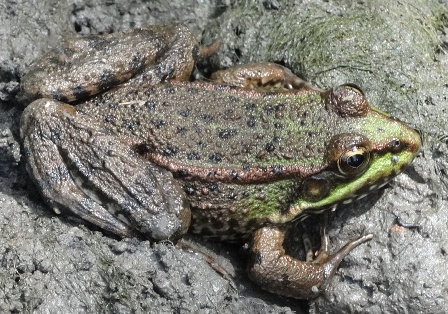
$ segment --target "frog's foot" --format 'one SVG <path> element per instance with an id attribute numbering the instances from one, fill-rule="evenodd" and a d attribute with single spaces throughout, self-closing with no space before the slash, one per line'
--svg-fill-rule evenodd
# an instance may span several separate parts
<path id="1" fill-rule="evenodd" d="M 21 123 L 21 135 L 28 164 L 28 169 L 43 197 L 56 213 L 67 212 L 112 233 L 125 237 L 143 235 L 153 240 L 176 239 L 188 230 L 191 214 L 184 193 L 168 171 L 154 165 L 136 155 L 128 143 L 102 129 L 100 124 L 85 116 L 78 114 L 72 106 L 48 99 L 39 99 L 28 106 L 23 113 Z"/>
<path id="2" fill-rule="evenodd" d="M 176 243 L 176 247 L 184 251 L 192 254 L 201 255 L 211 268 L 223 278 L 227 280 L 235 291 L 237 290 L 232 276 L 228 270 L 218 263 L 220 262 L 212 256 L 203 247 L 201 247 L 196 243 L 192 243 L 188 240 L 183 237 Z"/>
<path id="3" fill-rule="evenodd" d="M 321 251 L 315 260 L 305 262 L 286 254 L 283 245 L 286 229 L 285 227 L 279 227 L 271 226 L 262 228 L 256 231 L 253 238 L 248 270 L 249 277 L 263 288 L 274 293 L 301 299 L 311 298 L 316 296 L 323 291 L 329 284 L 337 268 L 344 257 L 356 247 L 372 239 L 373 235 L 369 234 L 349 242 L 337 252 L 333 254 L 329 254 L 329 242 L 327 234 L 323 235 Z"/>
<path id="4" fill-rule="evenodd" d="M 254 63 L 252 64 L 240 65 L 213 73 L 211 78 L 214 83 L 235 86 L 250 89 L 260 89 L 266 91 L 274 91 L 295 89 L 300 90 L 306 89 L 313 90 L 320 90 L 295 75 L 287 68 L 277 64 L 271 63 Z"/>

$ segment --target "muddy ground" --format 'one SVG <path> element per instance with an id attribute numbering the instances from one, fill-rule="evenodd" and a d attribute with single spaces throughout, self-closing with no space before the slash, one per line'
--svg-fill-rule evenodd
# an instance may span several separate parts
<path id="1" fill-rule="evenodd" d="M 446 1 L 407 0 L 394 3 L 386 1 L 239 1 L 132 1 L 125 3 L 108 0 L 74 1 L 14 1 L 0 0 L 0 210 L 0 313 L 236 313 L 448 313 L 447 245 L 448 241 L 448 137 L 447 116 L 448 69 L 446 32 L 448 7 Z M 204 68 L 214 69 L 255 61 L 273 61 L 287 66 L 300 76 L 323 88 L 350 82 L 362 87 L 371 103 L 416 128 L 422 135 L 423 147 L 414 164 L 384 188 L 349 206 L 342 207 L 332 214 L 329 230 L 333 248 L 340 247 L 348 240 L 365 233 L 374 233 L 375 239 L 358 248 L 345 258 L 326 294 L 312 301 L 299 301 L 267 293 L 249 282 L 244 271 L 244 251 L 239 246 L 205 241 L 192 236 L 188 240 L 208 251 L 229 274 L 225 278 L 212 269 L 202 256 L 182 251 L 167 243 L 154 244 L 136 239 L 117 240 L 54 213 L 43 202 L 26 173 L 21 155 L 18 122 L 26 102 L 19 92 L 20 78 L 33 60 L 49 49 L 60 45 L 62 37 L 115 32 L 133 27 L 179 21 L 189 26 L 205 46 L 219 39 L 223 42 L 219 51 Z"/>

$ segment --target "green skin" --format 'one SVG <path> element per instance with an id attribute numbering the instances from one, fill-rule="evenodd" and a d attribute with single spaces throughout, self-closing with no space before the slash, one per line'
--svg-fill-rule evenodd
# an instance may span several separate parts
<path id="1" fill-rule="evenodd" d="M 214 82 L 184 82 L 192 71 L 199 47 L 192 34 L 183 26 L 159 27 L 79 40 L 68 45 L 61 57 L 60 50 L 52 51 L 35 65 L 23 79 L 22 86 L 30 98 L 39 98 L 23 112 L 21 130 L 29 171 L 43 197 L 56 212 L 66 211 L 119 236 L 141 236 L 156 240 L 179 238 L 189 227 L 194 232 L 230 241 L 252 238 L 252 259 L 249 276 L 267 289 L 298 298 L 312 297 L 325 288 L 342 258 L 356 246 L 370 239 L 370 234 L 352 242 L 335 254 L 328 254 L 328 242 L 324 236 L 322 254 L 311 264 L 292 259 L 282 251 L 282 240 L 290 222 L 365 194 L 388 181 L 413 160 L 420 146 L 420 138 L 411 128 L 370 106 L 357 88 L 345 85 L 325 92 L 312 87 L 295 76 L 287 69 L 273 64 L 246 65 L 222 71 L 213 77 Z M 289 270 L 274 266 L 286 257 Z M 49 98 L 78 102 L 76 107 Z M 294 277 L 289 286 L 277 278 Z"/>

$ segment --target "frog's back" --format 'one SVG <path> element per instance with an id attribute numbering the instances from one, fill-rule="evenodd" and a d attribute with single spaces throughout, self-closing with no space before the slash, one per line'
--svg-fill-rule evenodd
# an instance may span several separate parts
<path id="1" fill-rule="evenodd" d="M 257 92 L 206 83 L 183 83 L 173 82 L 150 87 L 144 90 L 129 90 L 125 88 L 103 94 L 78 108 L 108 125 L 106 129 L 113 128 L 115 132 L 128 135 L 136 145 L 136 150 L 155 163 L 170 170 L 182 185 L 191 205 L 193 217 L 193 231 L 227 240 L 244 238 L 262 225 L 266 224 L 272 212 L 287 212 L 290 206 L 298 196 L 301 179 L 319 171 L 325 164 L 325 144 L 334 134 L 334 127 L 328 127 L 330 123 L 337 124 L 335 112 L 325 110 L 325 104 L 320 93 L 314 90 L 288 91 L 279 93 Z"/>
<path id="2" fill-rule="evenodd" d="M 148 153 L 147 157 L 181 174 L 186 172 L 197 173 L 213 169 L 224 171 L 238 175 L 250 169 L 270 167 L 280 175 L 279 171 L 290 166 L 314 169 L 318 165 L 322 165 L 326 141 L 334 135 L 334 130 L 328 124 L 337 123 L 335 113 L 325 110 L 320 93 L 313 91 L 274 93 L 263 93 L 238 89 L 205 83 L 175 83 L 158 85 L 139 92 L 120 90 L 116 93 L 106 93 L 92 101 L 100 106 L 94 110 L 100 119 L 113 126 L 119 132 L 138 137 L 142 145 L 140 149 Z"/>

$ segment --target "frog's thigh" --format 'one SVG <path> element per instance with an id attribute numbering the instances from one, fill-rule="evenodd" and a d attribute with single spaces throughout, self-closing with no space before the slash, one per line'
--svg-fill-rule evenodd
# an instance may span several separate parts
<path id="1" fill-rule="evenodd" d="M 21 134 L 28 163 L 28 170 L 44 198 L 58 213 L 60 209 L 69 210 L 75 215 L 106 230 L 122 236 L 134 236 L 136 230 L 155 240 L 174 238 L 186 232 L 190 221 L 190 212 L 185 202 L 185 196 L 169 173 L 137 158 L 125 145 L 114 137 L 101 134 L 93 121 L 83 121 L 78 115 L 75 123 L 67 123 L 75 114 L 73 107 L 51 100 L 41 99 L 32 103 L 23 113 L 21 123 Z M 89 143 L 80 151 L 78 143 Z M 67 144 L 65 140 L 70 138 L 76 145 Z M 76 138 L 87 134 L 91 134 L 91 138 Z M 65 127 L 73 128 L 66 132 Z"/>
<path id="2" fill-rule="evenodd" d="M 212 74 L 211 78 L 215 83 L 236 86 L 253 89 L 256 88 L 268 88 L 272 90 L 291 89 L 303 89 L 318 90 L 307 82 L 298 77 L 287 68 L 274 63 L 254 63 L 250 64 L 240 65 L 223 70 L 218 71 Z"/>

